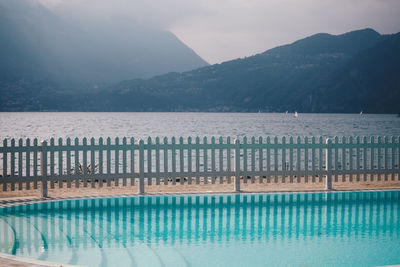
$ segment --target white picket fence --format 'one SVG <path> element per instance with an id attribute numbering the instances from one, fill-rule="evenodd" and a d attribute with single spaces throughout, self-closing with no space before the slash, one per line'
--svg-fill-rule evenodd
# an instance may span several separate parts
<path id="1" fill-rule="evenodd" d="M 53 189 L 57 183 L 60 188 L 65 185 L 69 188 L 73 185 L 77 187 L 122 185 L 138 185 L 138 192 L 144 194 L 144 184 L 182 184 L 233 183 L 235 191 L 240 191 L 241 183 L 286 182 L 321 182 L 325 179 L 326 190 L 332 189 L 332 183 L 338 182 L 339 176 L 344 180 L 354 181 L 380 179 L 391 180 L 400 179 L 400 137 L 338 138 L 331 139 L 300 137 L 264 138 L 236 139 L 232 142 L 230 137 L 217 139 L 198 138 L 174 138 L 161 140 L 158 137 L 154 139 L 140 140 L 123 138 L 121 143 L 120 138 L 97 139 L 91 138 L 89 143 L 87 138 L 73 140 L 73 145 L 69 137 L 64 144 L 61 138 L 56 142 L 52 137 L 51 142 L 26 139 L 19 139 L 17 145 L 14 139 L 3 141 L 3 145 L 0 149 L 0 184 L 3 184 L 3 191 L 19 189 L 37 189 L 40 182 L 43 197 L 47 197 L 48 185 Z"/>

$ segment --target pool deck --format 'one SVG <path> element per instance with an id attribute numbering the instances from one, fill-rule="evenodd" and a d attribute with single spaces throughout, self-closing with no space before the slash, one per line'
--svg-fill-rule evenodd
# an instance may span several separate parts
<path id="1" fill-rule="evenodd" d="M 68 188 L 64 187 L 59 189 L 56 183 L 54 188 L 49 188 L 49 198 L 42 198 L 40 195 L 40 188 L 33 190 L 18 190 L 18 184 L 15 191 L 0 191 L 0 206 L 16 205 L 41 201 L 48 201 L 62 199 L 101 197 L 118 196 L 131 196 L 138 195 L 138 186 L 124 186 L 99 187 L 91 188 L 89 183 L 87 187 L 83 187 L 83 183 L 79 188 Z M 193 184 L 159 185 L 145 186 L 145 191 L 147 195 L 184 194 L 199 194 L 234 193 L 234 184 L 221 184 L 217 180 L 215 184 Z M 257 193 L 280 192 L 304 192 L 325 191 L 325 183 L 317 181 L 305 183 L 289 182 L 273 182 L 273 177 L 271 183 L 251 183 L 250 179 L 247 183 L 241 183 L 241 193 Z M 400 190 L 400 181 L 396 178 L 393 182 L 390 178 L 387 182 L 383 179 L 379 181 L 357 181 L 349 182 L 347 178 L 346 182 L 341 181 L 333 183 L 333 191 L 348 191 L 371 190 Z M 29 266 L 33 267 L 44 266 L 61 266 L 65 267 L 70 265 L 42 262 L 0 253 L 0 266 L 25 267 Z M 400 267 L 399 264 L 394 266 Z"/>

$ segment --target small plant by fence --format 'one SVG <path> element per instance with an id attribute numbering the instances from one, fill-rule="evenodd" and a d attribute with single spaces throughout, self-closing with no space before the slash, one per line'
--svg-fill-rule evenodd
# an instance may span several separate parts
<path id="1" fill-rule="evenodd" d="M 0 184 L 3 184 L 3 191 L 19 189 L 37 189 L 40 182 L 43 197 L 47 197 L 48 185 L 53 189 L 57 183 L 59 188 L 66 187 L 108 186 L 121 184 L 125 186 L 138 184 L 138 192 L 144 194 L 144 184 L 206 184 L 225 183 L 234 185 L 235 191 L 240 191 L 241 183 L 266 183 L 273 182 L 291 183 L 324 181 L 326 190 L 332 189 L 332 183 L 338 182 L 339 175 L 342 180 L 356 181 L 400 179 L 400 137 L 372 137 L 340 138 L 336 137 L 332 139 L 300 137 L 265 138 L 255 137 L 231 140 L 231 138 L 187 138 L 156 139 L 149 138 L 145 141 L 132 138 L 115 139 L 91 138 L 89 142 L 87 138 L 62 141 L 62 139 L 38 142 L 38 140 L 19 139 L 17 145 L 14 139 L 9 142 L 6 138 L 0 150 Z"/>

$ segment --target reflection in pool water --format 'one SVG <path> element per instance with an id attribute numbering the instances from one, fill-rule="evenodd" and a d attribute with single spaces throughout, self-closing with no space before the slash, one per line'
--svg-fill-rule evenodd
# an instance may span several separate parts
<path id="1" fill-rule="evenodd" d="M 359 192 L 213 195 L 153 196 L 82 199 L 37 203 L 0 209 L 0 251 L 7 253 L 49 261 L 87 266 L 148 266 L 251 266 L 283 266 L 292 265 L 319 266 L 323 265 L 366 266 L 400 264 L 400 191 Z"/>

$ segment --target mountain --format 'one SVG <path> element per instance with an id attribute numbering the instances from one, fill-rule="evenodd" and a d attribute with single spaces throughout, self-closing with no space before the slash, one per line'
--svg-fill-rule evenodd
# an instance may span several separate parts
<path id="1" fill-rule="evenodd" d="M 62 87 L 67 87 L 71 84 L 109 83 L 134 78 L 148 78 L 155 75 L 175 71 L 181 72 L 208 65 L 205 61 L 170 32 L 145 26 L 138 23 L 129 18 L 117 17 L 106 18 L 100 21 L 83 23 L 77 23 L 62 19 L 43 6 L 36 0 L 0 0 L 0 78 L 3 82 L 24 79 L 33 82 L 50 80 L 55 82 Z"/>
<path id="2" fill-rule="evenodd" d="M 138 79 L 121 82 L 98 97 L 99 101 L 106 101 L 108 110 L 151 110 L 236 111 L 265 111 L 282 112 L 286 110 L 305 112 L 358 112 L 362 109 L 366 112 L 399 112 L 397 105 L 387 106 L 383 103 L 392 103 L 399 93 L 400 87 L 396 82 L 400 68 L 400 61 L 396 60 L 400 46 L 398 44 L 399 35 L 382 35 L 371 29 L 365 29 L 339 35 L 317 34 L 290 44 L 272 49 L 257 55 L 180 73 L 171 73 L 146 80 Z M 389 88 L 384 86 L 390 82 Z M 368 82 L 373 79 L 373 83 Z"/>
<path id="3" fill-rule="evenodd" d="M 400 114 L 400 108 L 399 104 L 400 96 L 400 34 L 399 32 L 374 46 L 359 53 L 350 60 L 341 68 L 332 73 L 329 78 L 332 82 L 330 86 L 321 86 L 314 91 L 319 103 L 318 110 L 333 112 L 341 112 L 345 111 L 357 112 L 360 110 L 369 111 L 377 113 L 396 113 Z"/>
<path id="4" fill-rule="evenodd" d="M 49 110 L 72 111 L 189 111 L 264 112 L 282 112 L 286 111 L 311 112 L 338 112 L 343 113 L 363 111 L 369 113 L 400 113 L 400 107 L 397 103 L 400 98 L 400 56 L 400 33 L 391 35 L 382 35 L 371 29 L 364 29 L 337 35 L 323 33 L 314 35 L 287 45 L 274 48 L 253 56 L 195 69 L 184 72 L 172 72 L 147 79 L 134 79 L 122 81 L 111 86 L 101 86 L 97 88 L 76 93 L 68 91 L 57 91 L 53 89 L 54 85 L 49 82 L 44 84 L 39 82 L 27 85 L 21 82 L 15 87 L 0 84 L 0 88 L 7 88 L 9 94 L 0 95 L 1 110 Z M 28 100 L 23 94 L 30 85 L 40 91 L 40 95 L 34 95 Z"/>

